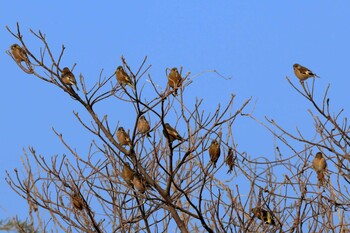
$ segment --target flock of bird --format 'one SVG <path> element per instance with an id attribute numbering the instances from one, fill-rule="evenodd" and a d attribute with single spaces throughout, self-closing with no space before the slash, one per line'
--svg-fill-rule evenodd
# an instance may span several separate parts
<path id="1" fill-rule="evenodd" d="M 128 162 L 126 162 L 123 167 L 121 174 L 122 177 L 128 186 L 136 188 L 140 193 L 144 193 L 146 190 L 146 183 L 141 175 L 133 170 Z M 323 186 L 327 167 L 326 160 L 321 152 L 317 152 L 312 164 L 313 167 L 316 172 L 319 183 Z M 263 209 L 262 207 L 254 207 L 251 211 L 255 216 L 267 224 L 276 225 L 275 217 L 271 211 Z M 170 71 L 168 78 L 168 86 L 173 89 L 173 94 L 177 96 L 177 90 L 181 87 L 183 80 L 180 75 L 177 68 L 173 67 Z M 293 67 L 295 74 L 302 84 L 307 79 L 311 77 L 319 77 L 309 69 L 299 64 L 294 64 Z M 25 62 L 26 64 L 30 64 L 26 50 L 21 47 L 17 44 L 13 44 L 10 48 L 14 59 L 18 63 Z M 125 71 L 121 65 L 115 70 L 116 79 L 120 85 L 128 85 L 135 91 L 135 86 L 128 74 Z M 163 133 L 168 142 L 171 143 L 176 140 L 184 141 L 184 140 L 178 132 L 169 123 L 165 123 L 163 129 Z M 61 80 L 64 85 L 68 85 L 70 89 L 73 84 L 79 91 L 75 77 L 68 67 L 64 67 L 61 73 Z M 209 147 L 209 153 L 211 162 L 215 166 L 220 156 L 220 143 L 215 139 L 213 139 Z M 143 115 L 138 118 L 137 129 L 139 133 L 148 137 L 151 137 L 150 132 L 151 128 L 149 123 Z M 132 142 L 128 134 L 123 127 L 119 127 L 117 131 L 117 139 L 120 144 L 124 146 L 132 146 Z M 72 205 L 79 210 L 83 210 L 83 203 L 82 199 L 78 193 L 73 193 L 71 196 Z M 233 149 L 229 148 L 226 162 L 231 172 L 234 165 Z"/>

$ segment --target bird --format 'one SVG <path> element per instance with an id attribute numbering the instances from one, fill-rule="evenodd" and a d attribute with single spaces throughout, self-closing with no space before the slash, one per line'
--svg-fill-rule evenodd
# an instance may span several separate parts
<path id="1" fill-rule="evenodd" d="M 251 211 L 254 215 L 255 216 L 259 219 L 265 222 L 266 224 L 273 225 L 274 225 L 275 227 L 276 223 L 274 219 L 273 214 L 271 212 L 258 207 L 254 208 Z"/>
<path id="2" fill-rule="evenodd" d="M 317 174 L 318 180 L 322 185 L 324 181 L 324 173 L 327 167 L 327 163 L 326 160 L 321 152 L 317 152 L 315 157 L 313 161 L 312 162 L 313 167 Z"/>
<path id="3" fill-rule="evenodd" d="M 220 158 L 220 145 L 218 141 L 214 139 L 214 141 L 213 139 L 209 148 L 209 153 L 211 162 L 215 165 L 213 166 L 216 167 L 216 161 L 217 163 L 219 156 Z"/>
<path id="4" fill-rule="evenodd" d="M 117 131 L 117 138 L 120 144 L 123 145 L 127 145 L 131 146 L 131 140 L 129 136 L 126 132 L 123 127 L 119 127 Z"/>
<path id="5" fill-rule="evenodd" d="M 145 182 L 144 180 L 140 174 L 135 174 L 133 178 L 133 183 L 135 188 L 136 187 L 139 192 L 143 194 L 144 192 L 145 194 L 146 188 Z"/>
<path id="6" fill-rule="evenodd" d="M 318 76 L 311 71 L 307 68 L 298 64 L 294 64 L 293 66 L 294 72 L 296 76 L 296 77 L 300 79 L 300 81 L 303 81 L 311 77 L 318 77 L 319 79 L 319 76 Z"/>
<path id="7" fill-rule="evenodd" d="M 177 68 L 175 67 L 171 69 L 169 74 L 168 77 L 168 85 L 173 89 L 174 89 L 173 95 L 177 96 L 177 90 L 182 84 L 182 79 L 179 73 Z"/>
<path id="8" fill-rule="evenodd" d="M 134 89 L 135 91 L 135 88 L 129 76 L 125 71 L 122 66 L 118 66 L 115 72 L 117 80 L 119 83 L 124 85 L 128 85 Z"/>
<path id="9" fill-rule="evenodd" d="M 17 44 L 12 44 L 10 48 L 13 56 L 18 63 L 23 62 L 21 61 L 26 61 L 24 62 L 29 63 L 29 61 L 26 51 L 21 47 Z"/>
<path id="10" fill-rule="evenodd" d="M 78 195 L 80 194 L 75 192 L 73 193 L 72 193 L 70 197 L 71 203 L 73 206 L 75 208 L 79 210 L 82 210 L 83 208 L 83 201 L 80 195 Z"/>
<path id="11" fill-rule="evenodd" d="M 226 161 L 226 163 L 229 167 L 229 169 L 227 173 L 230 173 L 232 170 L 234 165 L 234 161 L 235 159 L 233 155 L 233 149 L 230 147 L 229 147 L 227 156 Z"/>
<path id="12" fill-rule="evenodd" d="M 80 89 L 78 88 L 74 74 L 72 73 L 68 67 L 64 67 L 61 74 L 61 79 L 63 83 L 70 86 L 73 85 L 77 88 L 78 91 Z"/>
<path id="13" fill-rule="evenodd" d="M 123 167 L 121 175 L 125 182 L 130 186 L 134 185 L 133 184 L 133 180 L 135 172 L 134 172 L 130 166 L 131 165 L 127 162 L 126 162 Z"/>
<path id="14" fill-rule="evenodd" d="M 138 121 L 137 128 L 138 132 L 142 134 L 146 134 L 147 137 L 151 137 L 150 133 L 149 135 L 150 127 L 149 123 L 146 119 L 144 115 L 140 116 Z"/>
<path id="15" fill-rule="evenodd" d="M 183 139 L 175 129 L 171 127 L 169 123 L 165 123 L 165 128 L 163 129 L 163 133 L 166 138 L 171 142 L 173 142 L 175 140 L 183 140 Z"/>

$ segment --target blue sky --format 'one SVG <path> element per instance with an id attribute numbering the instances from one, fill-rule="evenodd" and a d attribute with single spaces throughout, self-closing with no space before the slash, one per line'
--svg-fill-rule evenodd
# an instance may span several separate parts
<path id="1" fill-rule="evenodd" d="M 0 219 L 17 215 L 26 217 L 26 206 L 24 201 L 14 194 L 5 182 L 5 170 L 12 172 L 16 167 L 23 171 L 21 163 L 22 149 L 33 145 L 38 153 L 46 157 L 68 153 L 52 131 L 52 127 L 63 134 L 73 147 L 85 152 L 92 138 L 77 122 L 73 115 L 72 110 L 82 111 L 81 107 L 57 88 L 23 73 L 5 52 L 16 40 L 5 29 L 6 24 L 14 30 L 18 21 L 28 47 L 39 52 L 39 43 L 28 29 L 45 33 L 53 51 L 58 55 L 62 44 L 67 48 L 62 64 L 69 66 L 77 62 L 75 72 L 83 74 L 88 82 L 94 83 L 103 68 L 106 76 L 111 75 L 120 63 L 120 56 L 124 55 L 131 66 L 136 69 L 146 55 L 152 67 L 149 73 L 161 85 L 166 85 L 165 68 L 182 66 L 194 75 L 203 71 L 215 69 L 231 80 L 224 80 L 209 72 L 194 79 L 193 83 L 186 91 L 189 99 L 204 98 L 208 110 L 214 110 L 218 103 L 226 103 L 232 93 L 236 95 L 236 107 L 252 96 L 253 101 L 249 109 L 255 108 L 255 116 L 263 121 L 264 115 L 274 119 L 286 128 L 293 131 L 297 125 L 308 135 L 313 135 L 313 125 L 306 110 L 311 106 L 293 90 L 286 80 L 287 75 L 298 85 L 291 66 L 296 62 L 306 66 L 322 77 L 316 83 L 317 94 L 321 97 L 327 85 L 331 84 L 330 97 L 335 111 L 344 108 L 349 112 L 348 89 L 350 81 L 347 75 L 350 50 L 350 1 L 341 1 L 332 4 L 327 1 L 297 1 L 288 2 L 266 1 L 221 1 L 205 3 L 201 1 L 117 1 L 96 2 L 80 1 L 41 2 L 0 1 L 0 38 L 0 63 L 3 71 L 0 97 L 2 101 L 0 143 L 3 158 L 0 167 Z M 248 152 L 252 157 L 273 155 L 273 137 L 257 123 L 243 118 L 236 127 L 236 141 L 242 150 Z M 116 114 L 118 120 L 131 127 L 127 114 L 121 116 Z"/>

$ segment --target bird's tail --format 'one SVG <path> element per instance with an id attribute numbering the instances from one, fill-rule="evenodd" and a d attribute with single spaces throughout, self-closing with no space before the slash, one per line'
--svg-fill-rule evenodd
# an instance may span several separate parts
<path id="1" fill-rule="evenodd" d="M 135 86 L 131 83 L 128 82 L 127 85 L 129 85 L 135 92 Z"/>
<path id="2" fill-rule="evenodd" d="M 319 185 L 323 186 L 325 182 L 325 177 L 323 172 L 319 172 L 318 171 L 317 176 L 319 183 Z"/>

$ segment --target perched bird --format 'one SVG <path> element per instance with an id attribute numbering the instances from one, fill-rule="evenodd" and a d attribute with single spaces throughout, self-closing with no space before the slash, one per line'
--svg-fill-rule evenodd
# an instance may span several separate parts
<path id="1" fill-rule="evenodd" d="M 115 74 L 116 72 L 116 77 L 118 82 L 121 84 L 125 85 L 129 85 L 131 87 L 135 90 L 135 88 L 130 78 L 126 72 L 124 70 L 122 66 L 118 66 L 118 69 L 117 67 Z"/>
<path id="2" fill-rule="evenodd" d="M 314 170 L 316 171 L 319 182 L 322 184 L 324 183 L 324 173 L 327 167 L 327 164 L 325 159 L 322 153 L 321 152 L 317 152 L 315 157 L 312 163 Z"/>
<path id="3" fill-rule="evenodd" d="M 254 208 L 251 211 L 254 215 L 255 216 L 266 223 L 266 224 L 273 225 L 275 226 L 276 224 L 272 213 L 268 211 L 258 207 Z"/>
<path id="4" fill-rule="evenodd" d="M 11 51 L 13 56 L 18 63 L 23 62 L 21 61 L 26 61 L 24 62 L 29 63 L 29 61 L 26 51 L 17 44 L 15 44 L 11 45 Z"/>
<path id="5" fill-rule="evenodd" d="M 141 175 L 139 174 L 135 174 L 133 178 L 133 183 L 135 188 L 136 187 L 139 192 L 143 194 L 146 190 L 146 187 L 145 182 Z"/>
<path id="6" fill-rule="evenodd" d="M 307 79 L 310 77 L 319 77 L 307 68 L 298 64 L 294 64 L 293 66 L 294 72 L 297 77 L 298 78 L 302 81 L 306 80 Z"/>
<path id="7" fill-rule="evenodd" d="M 215 168 L 216 166 L 216 161 L 217 163 L 219 156 L 220 158 L 220 145 L 218 141 L 214 139 L 214 141 L 213 139 L 209 148 L 209 153 L 211 161 L 214 165 Z"/>
<path id="8" fill-rule="evenodd" d="M 123 145 L 127 145 L 131 146 L 131 140 L 129 136 L 126 132 L 123 127 L 119 127 L 117 131 L 117 138 L 120 144 Z"/>
<path id="9" fill-rule="evenodd" d="M 177 93 L 177 89 L 182 85 L 182 79 L 179 73 L 177 67 L 176 69 L 175 67 L 171 69 L 169 74 L 168 77 L 168 84 L 173 90 L 174 88 L 174 94 L 176 97 Z"/>
<path id="10" fill-rule="evenodd" d="M 227 156 L 226 161 L 226 163 L 229 167 L 229 169 L 227 173 L 230 173 L 232 170 L 234 165 L 234 161 L 235 159 L 233 155 L 233 149 L 230 147 L 229 147 Z"/>
<path id="11" fill-rule="evenodd" d="M 75 192 L 71 194 L 70 199 L 71 203 L 73 206 L 75 208 L 79 210 L 82 210 L 83 208 L 83 201 L 80 195 L 78 195 L 80 194 Z"/>
<path id="12" fill-rule="evenodd" d="M 169 125 L 169 123 L 165 123 L 165 128 L 163 129 L 163 133 L 166 138 L 170 140 L 170 142 L 173 142 L 175 140 L 183 140 L 183 139 L 176 130 Z"/>
<path id="13" fill-rule="evenodd" d="M 150 127 L 149 123 L 146 119 L 145 116 L 142 115 L 138 120 L 137 128 L 138 132 L 142 134 L 146 134 L 147 137 L 151 137 L 150 133 L 149 135 Z"/>
<path id="14" fill-rule="evenodd" d="M 61 74 L 61 79 L 63 83 L 70 86 L 73 85 L 77 88 L 78 91 L 80 89 L 78 88 L 74 74 L 72 73 L 68 67 L 64 67 Z"/>
<path id="15" fill-rule="evenodd" d="M 123 167 L 123 169 L 121 175 L 122 177 L 129 186 L 132 186 L 134 175 L 135 173 L 130 166 L 131 165 L 127 162 L 126 162 Z"/>

